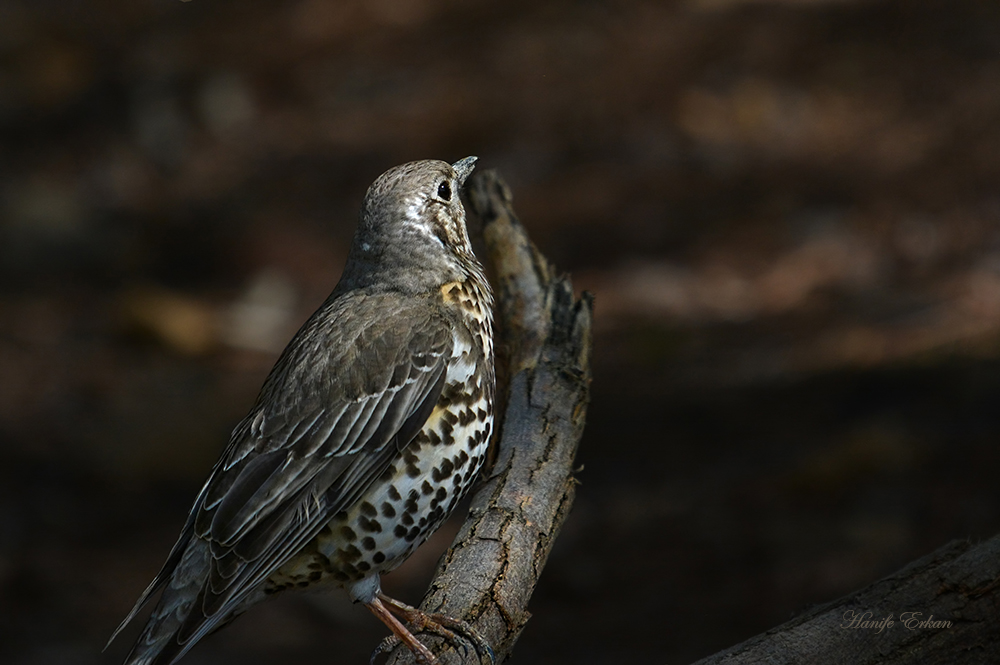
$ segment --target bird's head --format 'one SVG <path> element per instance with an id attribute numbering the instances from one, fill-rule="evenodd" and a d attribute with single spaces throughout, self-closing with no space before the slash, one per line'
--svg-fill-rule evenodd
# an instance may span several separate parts
<path id="1" fill-rule="evenodd" d="M 463 266 L 474 258 L 466 227 L 465 211 L 459 195 L 460 190 L 475 167 L 476 157 L 468 157 L 452 164 L 436 160 L 415 161 L 392 168 L 381 175 L 370 187 L 363 202 L 360 222 L 349 254 L 345 277 L 357 281 L 361 279 L 359 272 L 378 272 L 380 279 L 399 278 L 419 291 L 462 276 Z"/>

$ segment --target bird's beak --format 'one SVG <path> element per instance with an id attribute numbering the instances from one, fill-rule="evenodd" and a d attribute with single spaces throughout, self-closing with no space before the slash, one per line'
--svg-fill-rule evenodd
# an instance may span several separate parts
<path id="1" fill-rule="evenodd" d="M 469 156 L 452 164 L 452 168 L 455 170 L 459 184 L 463 186 L 467 178 L 475 168 L 475 164 L 478 158 L 475 156 Z"/>

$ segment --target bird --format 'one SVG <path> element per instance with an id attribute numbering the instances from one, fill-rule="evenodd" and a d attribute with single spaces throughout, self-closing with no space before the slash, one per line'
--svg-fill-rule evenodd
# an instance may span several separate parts
<path id="1" fill-rule="evenodd" d="M 271 369 L 251 410 L 234 429 L 228 443 L 197 496 L 179 536 L 163 566 L 109 641 L 109 645 L 158 590 L 163 593 L 126 659 L 126 665 L 170 665 L 185 655 L 199 640 L 266 598 L 290 589 L 343 587 L 352 601 L 365 606 L 392 631 L 371 657 L 402 642 L 422 665 L 436 665 L 438 660 L 413 633 L 432 632 L 466 648 L 470 641 L 481 659 L 494 660 L 489 644 L 466 623 L 442 615 L 427 614 L 388 596 L 381 590 L 380 577 L 400 564 L 443 523 L 470 488 L 484 462 L 493 424 L 495 387 L 492 290 L 470 244 L 460 191 L 478 158 L 468 157 L 452 164 L 436 160 L 412 161 L 384 172 L 367 190 L 344 270 L 332 293 L 296 333 Z"/>

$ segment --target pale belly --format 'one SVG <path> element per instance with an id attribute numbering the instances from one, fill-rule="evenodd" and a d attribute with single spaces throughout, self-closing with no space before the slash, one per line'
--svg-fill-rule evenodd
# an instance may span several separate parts
<path id="1" fill-rule="evenodd" d="M 344 586 L 397 567 L 439 526 L 469 490 L 484 461 L 493 421 L 492 402 L 481 393 L 476 401 L 436 408 L 419 434 L 356 504 L 334 517 L 312 542 L 280 568 L 267 581 L 264 592 L 273 593 L 284 589 L 332 582 Z"/>

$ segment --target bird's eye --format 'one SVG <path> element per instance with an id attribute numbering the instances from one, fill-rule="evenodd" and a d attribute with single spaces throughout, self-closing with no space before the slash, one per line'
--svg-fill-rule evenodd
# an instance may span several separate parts
<path id="1" fill-rule="evenodd" d="M 448 181 L 442 181 L 439 185 L 437 192 L 438 197 L 446 201 L 450 201 L 452 192 Z"/>

